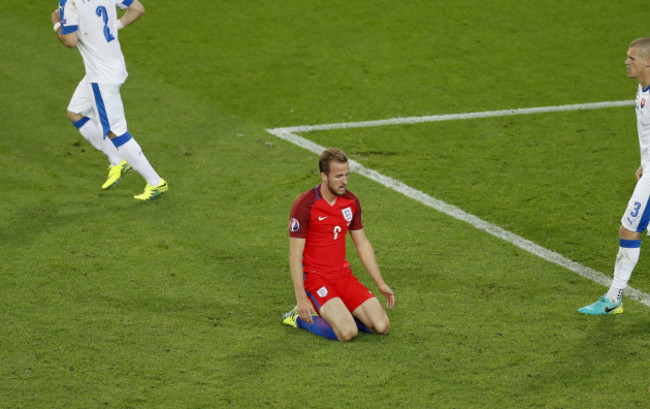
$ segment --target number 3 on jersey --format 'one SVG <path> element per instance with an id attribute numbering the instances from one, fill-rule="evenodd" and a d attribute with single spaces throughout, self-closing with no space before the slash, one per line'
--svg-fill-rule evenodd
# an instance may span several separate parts
<path id="1" fill-rule="evenodd" d="M 341 231 L 341 227 L 339 226 L 335 226 L 333 231 L 334 235 L 334 240 L 337 240 L 338 236 L 338 235 Z"/>
<path id="2" fill-rule="evenodd" d="M 639 202 L 635 202 L 634 204 L 634 208 L 630 213 L 631 216 L 633 217 L 637 217 L 639 213 L 639 211 L 641 207 L 641 203 Z"/>
<path id="3" fill-rule="evenodd" d="M 103 31 L 107 42 L 109 42 L 115 39 L 115 38 L 110 32 L 110 30 L 108 26 L 108 14 L 106 9 L 104 6 L 100 6 L 96 8 L 96 15 L 103 18 L 104 26 Z"/>

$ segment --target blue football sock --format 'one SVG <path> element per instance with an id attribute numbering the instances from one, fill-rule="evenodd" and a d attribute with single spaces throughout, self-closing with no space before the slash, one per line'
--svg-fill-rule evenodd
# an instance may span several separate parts
<path id="1" fill-rule="evenodd" d="M 300 317 L 297 318 L 296 323 L 299 328 L 303 328 L 316 335 L 324 337 L 333 340 L 338 340 L 330 324 L 326 320 L 319 316 L 312 316 L 313 324 L 309 324 L 301 319 Z"/>
<path id="2" fill-rule="evenodd" d="M 359 320 L 356 317 L 355 320 L 358 330 L 368 333 L 372 333 L 372 331 L 367 327 Z"/>

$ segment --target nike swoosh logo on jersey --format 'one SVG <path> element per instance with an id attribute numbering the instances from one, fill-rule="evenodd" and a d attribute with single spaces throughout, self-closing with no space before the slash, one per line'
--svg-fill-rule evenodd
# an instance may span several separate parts
<path id="1" fill-rule="evenodd" d="M 318 217 L 319 221 L 321 221 L 327 219 L 327 216 L 323 217 L 318 216 L 320 217 Z"/>

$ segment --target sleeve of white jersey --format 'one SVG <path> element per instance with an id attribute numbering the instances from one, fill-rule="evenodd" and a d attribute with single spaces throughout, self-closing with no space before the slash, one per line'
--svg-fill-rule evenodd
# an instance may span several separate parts
<path id="1" fill-rule="evenodd" d="M 116 0 L 116 6 L 123 10 L 128 8 L 133 2 L 133 0 Z"/>
<path id="2" fill-rule="evenodd" d="M 60 17 L 61 21 L 61 34 L 69 34 L 77 31 L 78 27 L 78 11 L 76 5 L 74 1 L 66 1 L 60 3 L 59 10 Z"/>

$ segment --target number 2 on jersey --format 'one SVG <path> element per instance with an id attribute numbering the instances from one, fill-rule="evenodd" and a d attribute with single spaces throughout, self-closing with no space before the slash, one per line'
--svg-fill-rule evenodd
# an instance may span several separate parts
<path id="1" fill-rule="evenodd" d="M 104 6 L 100 6 L 96 8 L 96 15 L 103 18 L 104 26 L 103 31 L 107 42 L 109 42 L 115 39 L 115 38 L 110 32 L 108 25 L 108 14 L 106 9 Z"/>
<path id="2" fill-rule="evenodd" d="M 337 240 L 338 236 L 338 235 L 341 231 L 341 227 L 339 226 L 335 226 L 333 231 L 334 235 L 334 240 Z"/>

